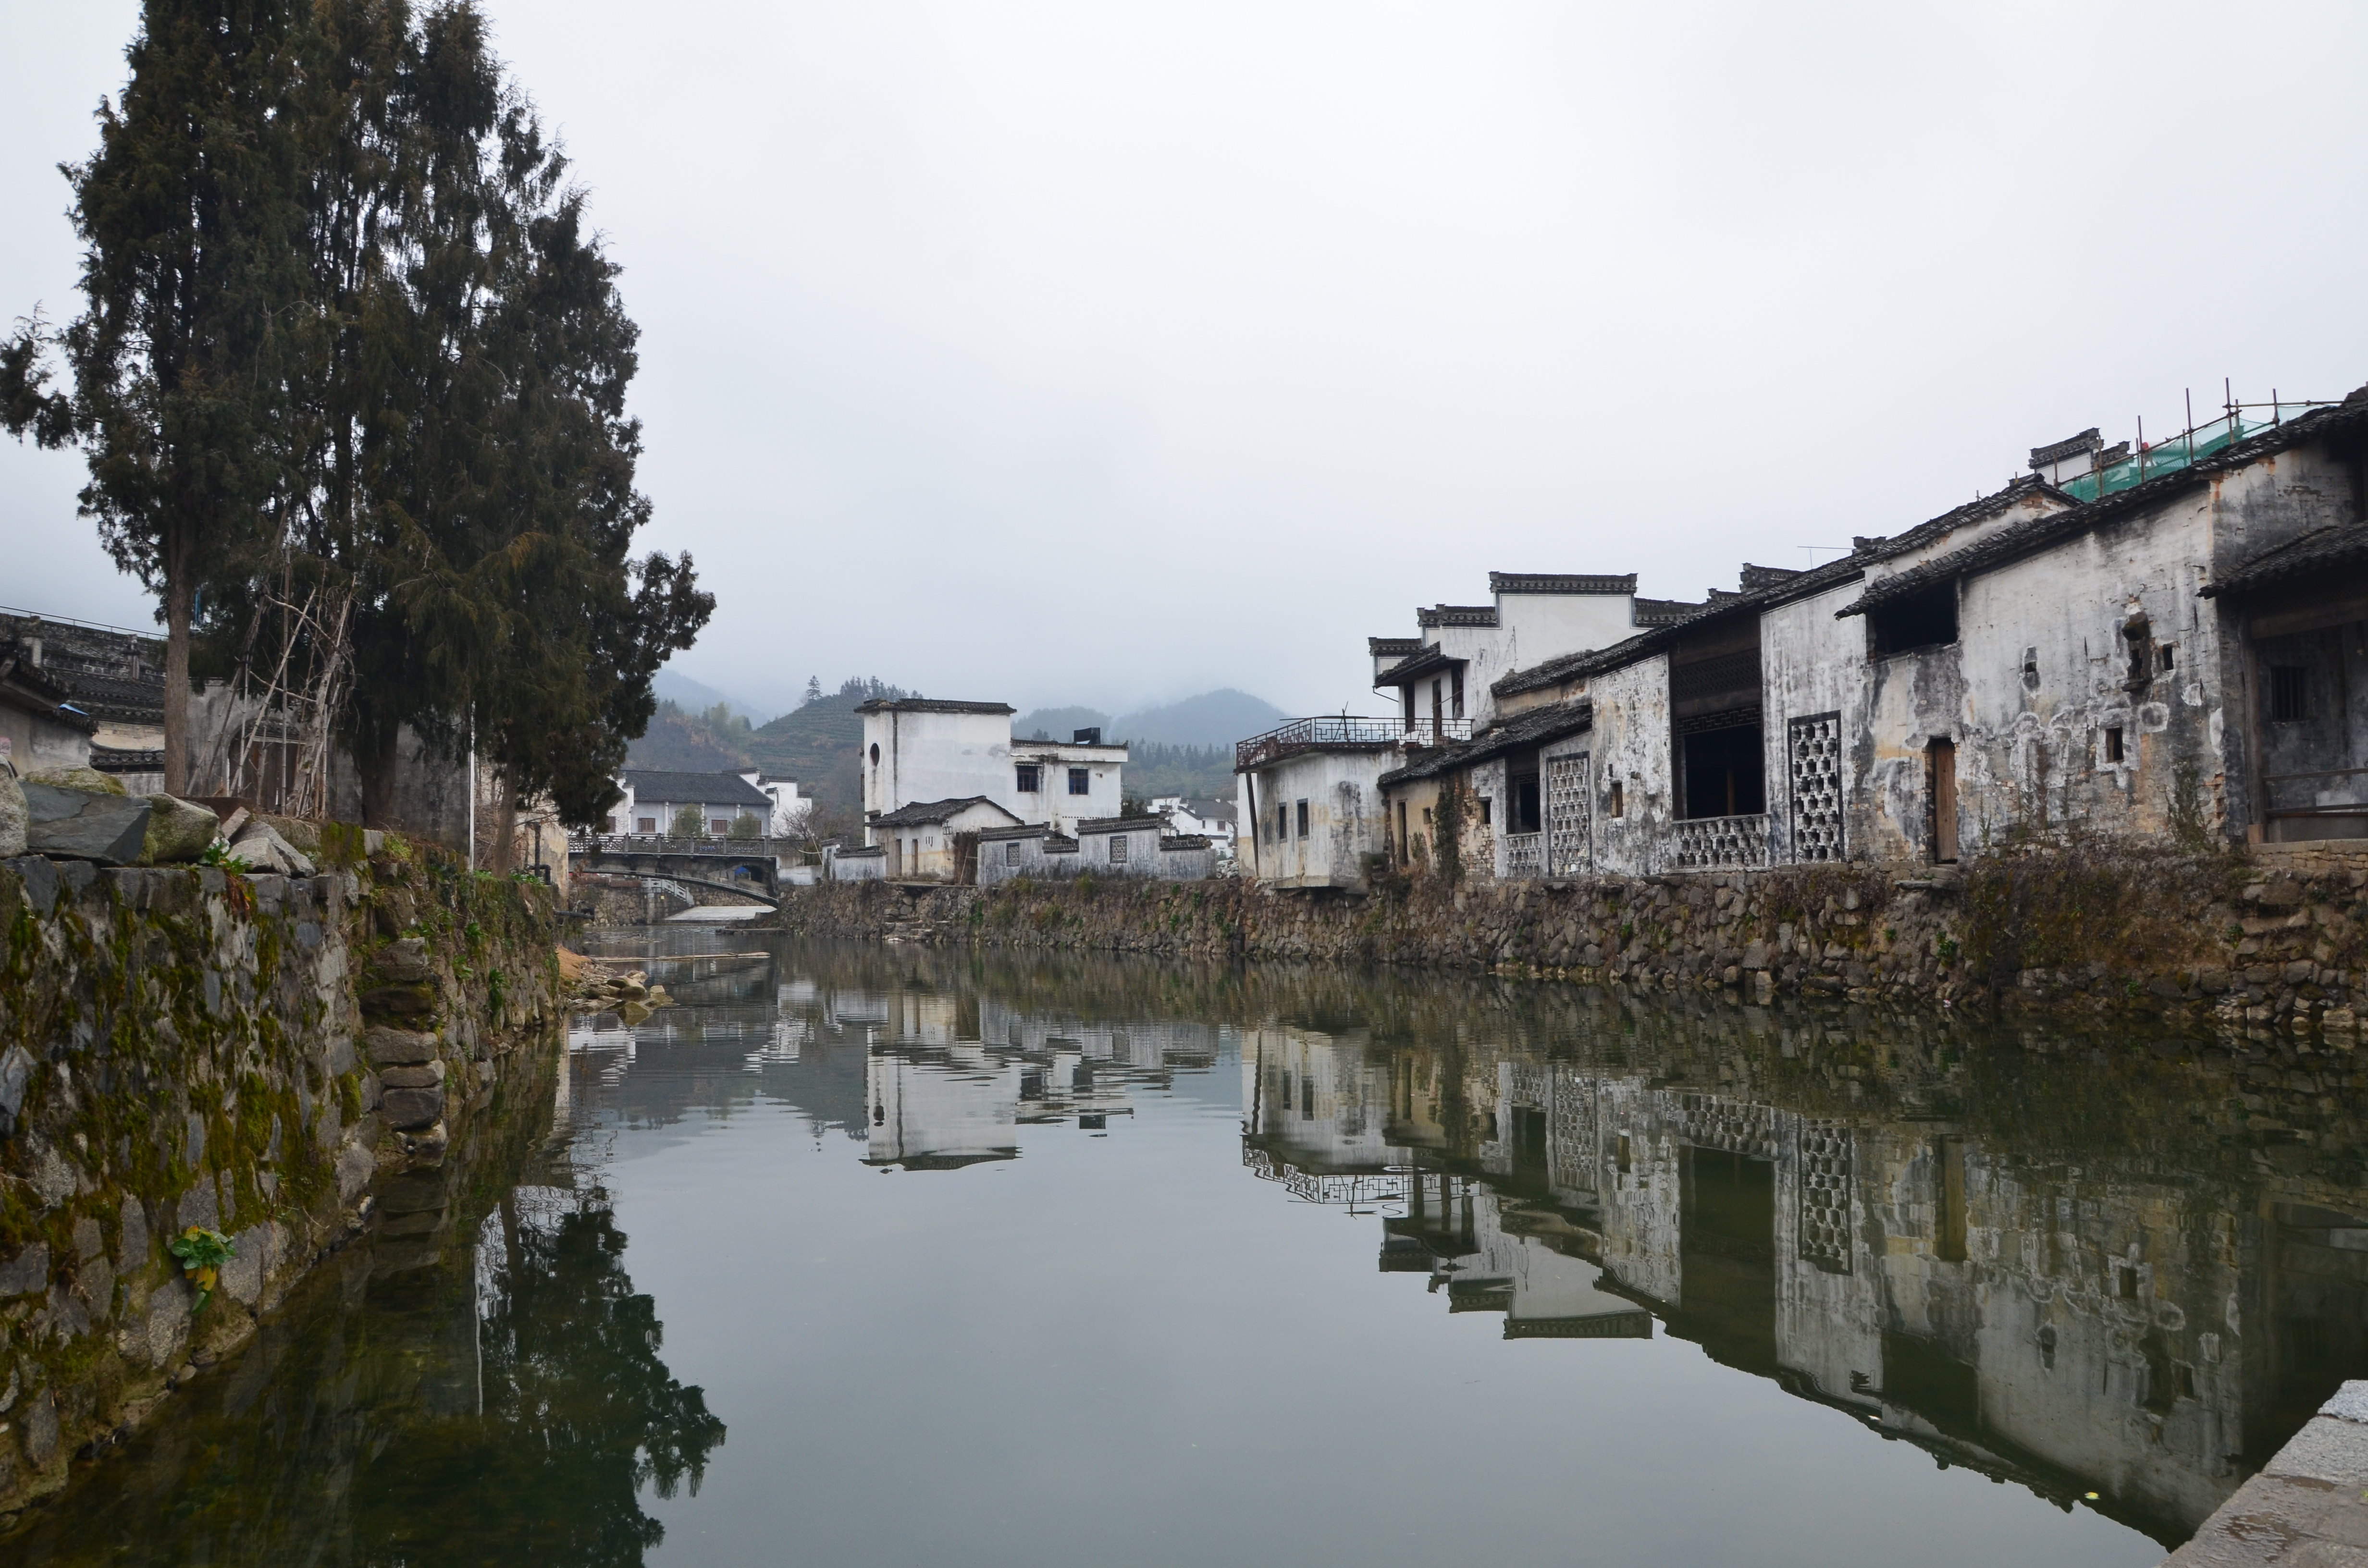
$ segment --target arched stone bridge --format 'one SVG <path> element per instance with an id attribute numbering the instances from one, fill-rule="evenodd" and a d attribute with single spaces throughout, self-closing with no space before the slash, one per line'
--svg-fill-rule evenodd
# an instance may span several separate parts
<path id="1" fill-rule="evenodd" d="M 600 835 L 571 838 L 568 849 L 573 871 L 667 881 L 688 888 L 746 898 L 778 908 L 783 879 L 781 866 L 784 857 L 795 863 L 801 858 L 801 846 L 792 840 L 705 839 L 658 835 Z"/>

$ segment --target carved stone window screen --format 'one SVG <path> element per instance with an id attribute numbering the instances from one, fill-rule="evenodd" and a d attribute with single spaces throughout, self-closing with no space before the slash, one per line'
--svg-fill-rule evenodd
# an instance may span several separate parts
<path id="1" fill-rule="evenodd" d="M 1545 763 L 1547 800 L 1547 875 L 1559 878 L 1578 875 L 1590 868 L 1592 801 L 1588 753 L 1550 757 Z"/>
<path id="2" fill-rule="evenodd" d="M 1792 850 L 1796 862 L 1840 861 L 1845 858 L 1845 823 L 1842 800 L 1840 714 L 1839 710 L 1790 720 L 1787 749 L 1792 802 Z"/>

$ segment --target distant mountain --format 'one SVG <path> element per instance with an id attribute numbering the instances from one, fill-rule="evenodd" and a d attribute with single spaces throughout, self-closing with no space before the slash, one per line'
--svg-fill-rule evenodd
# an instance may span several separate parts
<path id="1" fill-rule="evenodd" d="M 1105 728 L 1108 738 L 1157 743 L 1178 746 L 1225 746 L 1288 722 L 1290 716 L 1266 701 L 1235 688 L 1221 688 L 1169 704 L 1120 715 Z"/>
<path id="2" fill-rule="evenodd" d="M 1104 729 L 1106 739 L 1111 738 L 1110 729 L 1112 722 L 1109 714 L 1081 705 L 1036 710 L 1014 718 L 1011 733 L 1016 739 L 1032 739 L 1040 733 L 1052 740 L 1069 741 L 1076 729 L 1097 727 Z"/>
<path id="3" fill-rule="evenodd" d="M 746 743 L 754 766 L 770 775 L 797 778 L 802 795 L 817 800 L 827 809 L 853 817 L 861 807 L 860 755 L 864 722 L 854 709 L 868 699 L 908 696 L 903 689 L 871 679 L 849 679 L 837 693 L 813 696 L 793 711 L 780 715 L 755 731 Z"/>
<path id="4" fill-rule="evenodd" d="M 761 725 L 773 716 L 769 710 L 752 706 L 744 700 L 669 668 L 660 668 L 653 681 L 653 691 L 659 699 L 673 702 L 685 710 L 696 713 L 705 712 L 720 703 L 728 705 L 733 711 L 747 719 L 752 725 Z"/>
<path id="5" fill-rule="evenodd" d="M 702 712 L 687 711 L 673 699 L 662 699 L 644 735 L 628 744 L 628 767 L 694 772 L 737 770 L 751 767 L 746 747 L 752 733 L 746 720 L 712 707 Z"/>

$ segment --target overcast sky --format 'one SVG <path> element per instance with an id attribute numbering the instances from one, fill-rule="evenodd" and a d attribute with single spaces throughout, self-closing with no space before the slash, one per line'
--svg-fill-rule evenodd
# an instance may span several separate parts
<path id="1" fill-rule="evenodd" d="M 2110 440 L 2179 426 L 2184 389 L 2216 414 L 2226 376 L 2244 397 L 2337 397 L 2368 381 L 2365 6 L 1798 6 L 974 4 L 487 0 L 501 51 L 571 148 L 644 337 L 633 403 L 645 426 L 653 546 L 692 551 L 720 608 L 683 672 L 765 706 L 860 672 L 943 696 L 1116 707 L 1235 684 L 1294 710 L 1372 710 L 1362 638 L 1410 634 L 1417 603 L 1485 601 L 1488 570 L 1640 572 L 1644 593 L 1694 598 L 1750 562 L 1802 566 L 1807 546 L 1898 530 L 2009 479 L 2034 446 L 2100 424 Z M 0 316 L 73 313 L 75 253 L 55 165 L 93 146 L 92 106 L 119 86 L 138 6 L 124 0 L 0 0 Z M 144 626 L 153 608 L 74 515 L 81 459 L 0 443 L 0 603 Z"/>

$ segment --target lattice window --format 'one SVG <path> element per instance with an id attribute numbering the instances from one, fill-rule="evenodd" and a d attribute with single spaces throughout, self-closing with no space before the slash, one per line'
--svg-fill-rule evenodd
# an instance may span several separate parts
<path id="1" fill-rule="evenodd" d="M 1555 1074 L 1549 1107 L 1549 1181 L 1558 1188 L 1593 1193 L 1599 1187 L 1596 1168 L 1596 1110 L 1594 1090 L 1575 1074 L 1565 1072 Z"/>
<path id="2" fill-rule="evenodd" d="M 1853 1190 L 1853 1141 L 1847 1124 L 1804 1120 L 1798 1131 L 1799 1172 L 1796 1249 L 1801 1259 L 1828 1273 L 1852 1273 L 1851 1219 Z"/>
<path id="3" fill-rule="evenodd" d="M 1767 818 L 1764 814 L 1685 819 L 1673 824 L 1670 837 L 1670 869 L 1678 870 L 1734 869 L 1765 867 L 1769 862 Z"/>
<path id="4" fill-rule="evenodd" d="M 1591 864 L 1591 799 L 1588 753 L 1548 758 L 1545 764 L 1547 797 L 1547 875 L 1566 878 L 1582 873 Z"/>
<path id="5" fill-rule="evenodd" d="M 1757 1159 L 1774 1160 L 1778 1150 L 1777 1112 L 1770 1107 L 1707 1094 L 1689 1093 L 1678 1097 L 1678 1131 L 1685 1142 Z"/>
<path id="6" fill-rule="evenodd" d="M 1788 752 L 1793 816 L 1793 853 L 1796 862 L 1840 861 L 1845 858 L 1839 712 L 1836 711 L 1792 720 L 1788 727 Z"/>
<path id="7" fill-rule="evenodd" d="M 1543 874 L 1543 833 L 1508 834 L 1503 836 L 1506 848 L 1508 875 L 1513 877 L 1536 877 Z"/>

